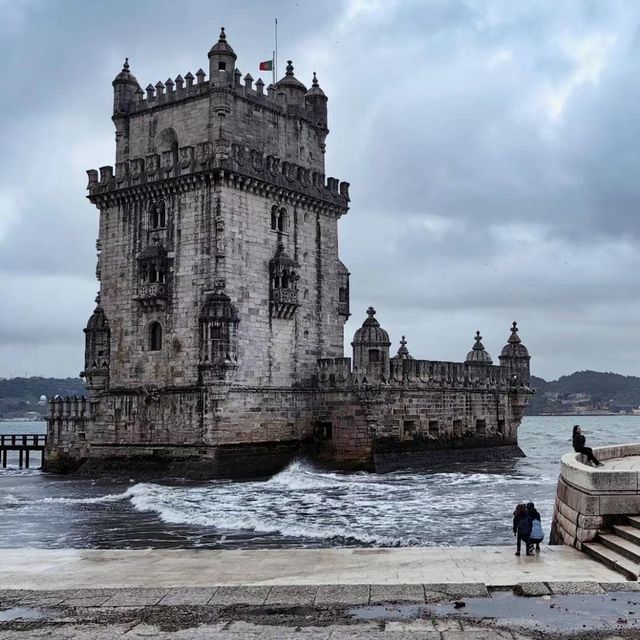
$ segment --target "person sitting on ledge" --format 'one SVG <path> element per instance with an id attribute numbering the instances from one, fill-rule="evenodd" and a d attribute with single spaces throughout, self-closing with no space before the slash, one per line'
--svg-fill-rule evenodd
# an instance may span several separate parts
<path id="1" fill-rule="evenodd" d="M 587 456 L 587 462 L 592 463 L 596 466 L 602 466 L 602 462 L 601 464 L 594 455 L 592 448 L 585 446 L 586 440 L 585 436 L 581 434 L 581 429 L 579 425 L 575 425 L 573 428 L 573 436 L 572 438 L 574 451 Z"/>

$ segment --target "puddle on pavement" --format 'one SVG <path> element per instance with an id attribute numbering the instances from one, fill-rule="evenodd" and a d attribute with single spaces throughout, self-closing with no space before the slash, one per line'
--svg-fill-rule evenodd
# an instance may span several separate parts
<path id="1" fill-rule="evenodd" d="M 44 618 L 49 614 L 45 611 L 46 610 L 22 607 L 17 607 L 4 610 L 0 610 L 0 622 L 11 622 L 23 620 L 36 620 Z"/>
<path id="2" fill-rule="evenodd" d="M 425 617 L 468 619 L 505 627 L 516 627 L 559 632 L 574 631 L 640 629 L 640 592 L 612 592 L 599 595 L 562 595 L 530 598 L 516 596 L 509 592 L 497 592 L 485 598 L 469 598 L 461 599 L 466 605 L 458 609 L 453 601 L 444 603 L 423 605 L 414 604 L 400 605 L 383 605 L 352 608 L 349 613 L 357 620 L 408 620 Z"/>

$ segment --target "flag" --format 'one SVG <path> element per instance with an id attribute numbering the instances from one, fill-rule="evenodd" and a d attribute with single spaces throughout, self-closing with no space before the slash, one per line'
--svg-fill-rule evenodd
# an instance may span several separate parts
<path id="1" fill-rule="evenodd" d="M 273 60 L 266 60 L 268 61 L 263 61 L 259 63 L 259 70 L 262 71 L 272 71 L 273 69 Z"/>

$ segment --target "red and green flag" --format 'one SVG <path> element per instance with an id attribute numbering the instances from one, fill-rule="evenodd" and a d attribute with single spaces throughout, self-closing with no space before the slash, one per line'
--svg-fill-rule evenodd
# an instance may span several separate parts
<path id="1" fill-rule="evenodd" d="M 259 63 L 259 70 L 262 71 L 272 71 L 273 69 L 273 60 L 266 60 L 268 61 L 263 61 Z"/>

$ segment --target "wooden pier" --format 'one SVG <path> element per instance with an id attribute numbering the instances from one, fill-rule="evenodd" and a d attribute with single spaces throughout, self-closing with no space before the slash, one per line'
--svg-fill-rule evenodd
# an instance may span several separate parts
<path id="1" fill-rule="evenodd" d="M 30 468 L 30 453 L 34 451 L 41 452 L 40 456 L 42 460 L 46 443 L 46 435 L 42 434 L 0 434 L 0 454 L 2 469 L 7 467 L 8 451 L 18 451 L 19 468 Z"/>

